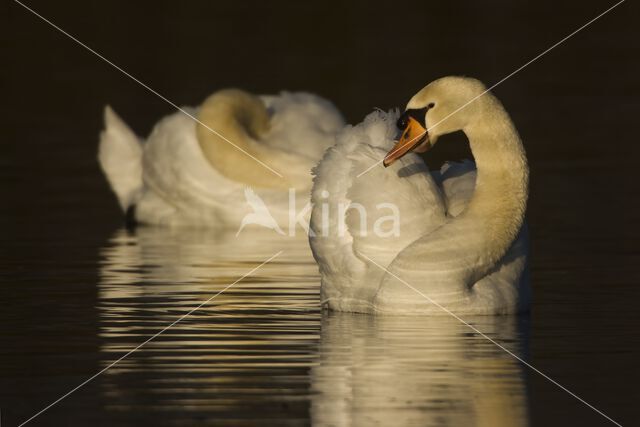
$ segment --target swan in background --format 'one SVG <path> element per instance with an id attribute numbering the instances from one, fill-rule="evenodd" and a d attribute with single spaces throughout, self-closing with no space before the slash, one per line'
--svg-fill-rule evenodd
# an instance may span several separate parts
<path id="1" fill-rule="evenodd" d="M 238 227 L 243 216 L 253 212 L 245 197 L 245 189 L 250 186 L 269 208 L 270 213 L 280 226 L 288 224 L 289 192 L 291 188 L 305 192 L 311 187 L 310 169 L 315 165 L 327 148 L 335 142 L 335 133 L 344 126 L 342 116 L 330 102 L 317 96 L 305 93 L 283 93 L 278 96 L 256 96 L 237 89 L 226 89 L 213 94 L 198 108 L 187 108 L 161 119 L 145 141 L 138 137 L 110 107 L 105 108 L 105 128 L 100 137 L 99 162 L 122 208 L 129 218 L 141 223 L 165 225 L 215 225 L 225 227 Z M 295 202 L 307 203 L 306 198 Z"/>
<path id="2" fill-rule="evenodd" d="M 312 199 L 310 244 L 321 273 L 321 292 L 323 304 L 334 310 L 376 313 L 417 314 L 501 314 L 525 311 L 529 307 L 528 241 L 524 219 L 528 192 L 528 168 L 524 149 L 514 125 L 500 102 L 478 80 L 461 77 L 445 77 L 431 83 L 413 96 L 397 123 L 403 134 L 394 146 L 397 115 L 378 111 L 369 115 L 362 124 L 344 130 L 316 168 Z M 420 157 L 412 151 L 424 152 L 434 145 L 438 136 L 462 129 L 468 139 L 476 162 L 448 163 L 438 172 L 430 172 Z M 383 204 L 398 207 L 398 233 L 392 233 L 393 221 L 386 221 L 386 228 L 381 225 L 382 214 L 379 208 Z M 357 203 L 367 213 L 365 224 L 358 210 L 343 208 Z M 387 169 L 377 167 L 365 174 L 361 173 L 383 158 Z"/>

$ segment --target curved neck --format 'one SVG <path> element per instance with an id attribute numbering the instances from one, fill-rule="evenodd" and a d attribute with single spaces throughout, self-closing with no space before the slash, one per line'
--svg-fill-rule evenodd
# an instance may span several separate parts
<path id="1" fill-rule="evenodd" d="M 251 186 L 273 188 L 289 188 L 289 182 L 271 171 L 256 161 L 257 159 L 276 170 L 270 158 L 271 154 L 269 148 L 261 145 L 258 141 L 269 129 L 269 114 L 263 102 L 257 97 L 243 91 L 235 89 L 227 89 L 218 92 L 206 99 L 199 111 L 198 118 L 205 126 L 199 122 L 196 127 L 197 139 L 205 157 L 214 168 L 229 179 Z"/>
<path id="2" fill-rule="evenodd" d="M 469 231 L 477 236 L 468 248 L 475 253 L 476 264 L 472 276 L 480 277 L 487 273 L 505 254 L 517 236 L 524 220 L 528 194 L 528 168 L 525 151 L 519 136 L 508 114 L 498 100 L 490 94 L 486 94 L 481 101 L 479 118 L 463 129 L 468 139 L 476 162 L 477 172 L 475 191 L 467 209 L 457 218 L 451 221 L 452 226 L 470 227 Z"/>
<path id="3" fill-rule="evenodd" d="M 509 117 L 498 100 L 488 94 L 476 102 L 483 104 L 475 106 L 477 119 L 463 129 L 469 140 L 477 168 L 475 191 L 466 209 L 459 215 L 450 219 L 434 231 L 421 236 L 398 255 L 390 267 L 410 283 L 423 283 L 430 296 L 449 295 L 456 297 L 487 274 L 501 260 L 516 238 L 523 223 L 528 191 L 528 170 L 525 153 L 518 135 Z"/>

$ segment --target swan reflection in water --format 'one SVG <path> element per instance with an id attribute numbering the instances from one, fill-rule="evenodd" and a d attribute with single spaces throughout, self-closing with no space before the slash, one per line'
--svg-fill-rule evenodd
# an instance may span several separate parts
<path id="1" fill-rule="evenodd" d="M 419 317 L 354 315 L 335 312 L 323 316 L 319 360 L 312 370 L 312 388 L 314 392 L 311 414 L 315 425 L 357 426 L 362 425 L 390 425 L 515 426 L 528 426 L 527 396 L 521 366 L 517 360 L 454 318 L 447 316 L 426 316 Z M 526 345 L 526 332 L 525 319 L 512 316 L 477 316 L 464 319 L 521 358 Z"/>
<path id="2" fill-rule="evenodd" d="M 282 254 L 110 369 L 102 377 L 104 406 L 122 415 L 122 424 L 168 420 L 180 424 L 216 422 L 234 424 L 268 419 L 276 423 L 289 422 L 320 425 L 404 424 L 429 425 L 527 425 L 527 398 L 521 368 L 516 360 L 450 317 L 389 317 L 320 312 L 319 277 L 304 234 L 283 237 L 269 230 L 244 232 L 238 235 L 207 230 L 139 228 L 133 231 L 118 230 L 102 250 L 99 310 L 104 367 L 221 290 L 282 249 Z M 521 357 L 526 346 L 526 335 L 519 331 L 517 317 L 486 317 L 469 319 L 476 327 Z"/>

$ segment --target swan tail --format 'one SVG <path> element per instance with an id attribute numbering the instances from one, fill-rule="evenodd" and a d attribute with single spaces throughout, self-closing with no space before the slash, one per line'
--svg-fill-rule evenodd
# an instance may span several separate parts
<path id="1" fill-rule="evenodd" d="M 113 110 L 110 106 L 106 106 L 104 112 L 105 127 L 100 136 L 98 155 L 99 162 L 113 191 L 116 195 L 121 208 L 125 212 L 134 205 L 142 190 L 143 185 L 142 176 L 142 144 L 140 139 Z"/>

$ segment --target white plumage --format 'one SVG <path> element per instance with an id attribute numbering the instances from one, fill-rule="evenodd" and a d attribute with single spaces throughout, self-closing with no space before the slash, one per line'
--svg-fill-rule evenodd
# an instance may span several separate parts
<path id="1" fill-rule="evenodd" d="M 490 138 L 478 137 L 476 122 L 464 127 L 480 169 L 478 173 L 473 162 L 448 163 L 438 172 L 431 173 L 418 155 L 409 153 L 385 169 L 380 165 L 362 176 L 357 176 L 383 158 L 392 148 L 397 131 L 396 125 L 397 113 L 372 112 L 360 125 L 345 128 L 337 137 L 337 144 L 329 150 L 316 168 L 313 188 L 310 244 L 321 273 L 323 303 L 333 310 L 375 313 L 417 314 L 447 314 L 447 310 L 462 314 L 496 314 L 526 310 L 529 302 L 527 267 L 528 244 L 523 218 L 526 201 L 526 163 L 519 139 L 494 96 L 487 94 L 489 105 L 497 121 L 485 120 L 482 125 L 492 131 Z M 399 212 L 399 234 L 385 235 L 375 228 L 376 222 L 390 213 L 379 207 L 384 203 L 396 206 Z M 442 106 L 450 88 L 441 86 L 432 88 L 424 103 L 431 102 L 430 96 L 436 96 Z M 365 206 L 367 225 L 361 229 L 359 216 L 354 208 L 345 212 L 340 206 L 355 204 Z M 456 84 L 471 85 L 479 92 L 484 87 L 474 80 L 457 78 Z M 450 104 L 452 109 L 474 96 L 474 92 Z M 427 122 L 436 123 L 437 119 L 427 114 Z M 431 137 L 434 142 L 439 132 L 434 130 Z M 496 166 L 496 158 L 505 160 Z"/>
<path id="2" fill-rule="evenodd" d="M 245 188 L 250 185 L 268 208 L 271 215 L 281 228 L 289 224 L 289 187 L 296 187 L 298 209 L 308 201 L 308 190 L 311 185 L 310 171 L 327 147 L 333 144 L 335 133 L 344 126 L 343 118 L 331 103 L 317 96 L 304 93 L 283 93 L 278 96 L 256 97 L 237 90 L 225 90 L 215 94 L 198 108 L 183 108 L 188 112 L 256 158 L 272 167 L 284 177 L 279 178 L 256 161 L 206 129 L 181 111 L 161 119 L 146 140 L 139 139 L 108 106 L 105 111 L 105 129 L 100 136 L 99 161 L 124 211 L 135 206 L 135 221 L 148 224 L 167 225 L 213 226 L 237 229 L 243 217 L 253 212 L 245 196 Z M 256 122 L 264 127 L 258 135 L 252 127 Z"/>

